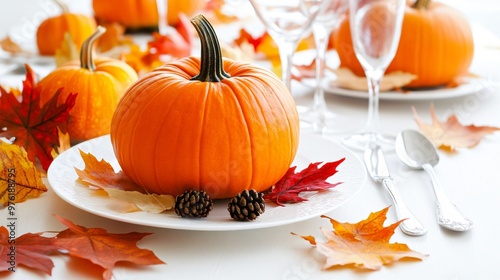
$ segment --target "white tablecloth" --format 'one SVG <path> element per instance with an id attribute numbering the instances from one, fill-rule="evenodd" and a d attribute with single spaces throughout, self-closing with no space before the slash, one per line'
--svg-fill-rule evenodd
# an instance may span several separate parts
<path id="1" fill-rule="evenodd" d="M 393 153 L 387 155 L 389 167 L 408 206 L 427 228 L 429 233 L 420 237 L 405 236 L 398 228 L 390 242 L 407 243 L 411 249 L 430 255 L 422 261 L 402 261 L 383 267 L 379 272 L 348 268 L 322 269 L 324 261 L 310 245 L 289 232 L 320 236 L 319 227 L 329 227 L 328 221 L 319 217 L 299 223 L 264 229 L 227 232 L 204 232 L 163 229 L 140 226 L 105 219 L 80 210 L 66 203 L 51 190 L 39 197 L 17 205 L 18 220 L 17 235 L 64 228 L 52 215 L 57 214 L 86 227 L 102 227 L 110 232 L 123 233 L 134 231 L 155 233 L 139 242 L 138 246 L 150 249 L 167 264 L 142 267 L 119 264 L 114 271 L 114 279 L 152 279 L 160 277 L 171 279 L 500 279 L 497 252 L 500 248 L 497 235 L 500 230 L 500 178 L 498 169 L 500 165 L 500 132 L 486 137 L 477 147 L 452 153 L 440 152 L 441 160 L 435 170 L 451 200 L 474 222 L 474 228 L 467 232 L 452 232 L 439 227 L 436 222 L 434 195 L 424 172 L 407 169 Z M 430 122 L 429 108 L 433 103 L 438 117 L 442 120 L 455 113 L 464 124 L 488 125 L 500 127 L 500 49 L 490 37 L 482 36 L 470 71 L 485 78 L 485 87 L 482 91 L 463 97 L 441 100 L 399 101 L 382 101 L 380 107 L 382 126 L 393 134 L 407 128 L 418 129 L 410 109 L 414 105 L 423 121 Z M 392 204 L 388 194 L 369 178 L 361 192 L 341 207 L 326 214 L 340 221 L 353 223 L 365 218 L 372 212 L 380 210 Z M 338 126 L 343 128 L 362 126 L 366 116 L 367 100 L 326 94 L 329 108 L 338 115 Z M 91 271 L 94 267 L 85 262 L 62 256 L 54 256 L 53 279 L 89 279 L 100 277 L 100 271 Z M 5 34 L 13 24 L 8 22 L 16 18 L 16 26 L 30 17 L 31 13 L 47 1 L 2 1 L 0 34 Z M 483 1 L 491 6 L 469 10 L 476 33 L 484 35 L 486 31 L 499 32 L 486 26 L 489 21 L 500 23 L 497 16 L 491 16 L 491 11 L 499 8 L 496 1 Z M 48 277 L 20 266 L 15 273 L 0 274 L 8 279 L 43 279 Z M 312 90 L 294 82 L 294 94 L 298 104 L 307 105 L 312 102 Z M 22 76 L 0 76 L 0 83 L 18 84 Z M 391 208 L 386 225 L 396 222 L 395 212 Z M 472 1 L 459 1 L 467 14 Z M 0 218 L 6 223 L 7 212 L 2 208 Z M 6 6 L 15 8 L 17 15 L 7 11 Z M 27 5 L 34 2 L 39 6 Z M 487 19 L 480 15 L 490 15 Z"/>

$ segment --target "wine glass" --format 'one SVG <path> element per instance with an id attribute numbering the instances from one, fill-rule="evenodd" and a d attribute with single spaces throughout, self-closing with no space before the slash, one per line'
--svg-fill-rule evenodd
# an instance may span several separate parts
<path id="1" fill-rule="evenodd" d="M 310 28 L 314 20 L 323 7 L 329 0 L 250 0 L 250 2 L 260 20 L 264 25 L 269 34 L 277 44 L 279 51 L 282 70 L 282 81 L 291 92 L 291 69 L 293 56 L 299 41 Z"/>
<path id="2" fill-rule="evenodd" d="M 324 12 L 319 13 L 312 25 L 313 34 L 316 48 L 315 69 L 315 90 L 313 98 L 313 104 L 308 108 L 304 108 L 301 113 L 301 120 L 306 123 L 313 126 L 314 130 L 325 133 L 334 131 L 326 127 L 328 127 L 335 115 L 335 114 L 329 111 L 327 107 L 324 95 L 323 83 L 325 64 L 325 59 L 328 43 L 333 30 L 345 15 L 348 8 L 348 0 L 331 0 L 325 8 Z"/>
<path id="3" fill-rule="evenodd" d="M 364 70 L 367 79 L 369 96 L 368 101 L 368 113 L 366 125 L 363 131 L 343 139 L 343 143 L 348 147 L 359 150 L 363 150 L 373 143 L 382 144 L 390 144 L 393 146 L 394 138 L 380 133 L 379 129 L 379 95 L 380 83 L 384 75 L 386 69 L 395 56 L 399 42 L 405 6 L 405 0 L 349 0 L 351 34 L 355 53 Z"/>

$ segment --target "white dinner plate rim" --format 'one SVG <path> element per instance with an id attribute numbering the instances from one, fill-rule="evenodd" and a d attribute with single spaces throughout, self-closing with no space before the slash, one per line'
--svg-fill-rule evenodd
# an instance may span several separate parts
<path id="1" fill-rule="evenodd" d="M 142 212 L 123 213 L 109 208 L 111 198 L 95 195 L 92 190 L 76 181 L 77 177 L 74 167 L 84 169 L 84 163 L 79 154 L 79 150 L 93 153 L 98 159 L 103 158 L 111 163 L 117 172 L 118 168 L 116 159 L 110 158 L 112 151 L 109 135 L 103 136 L 86 141 L 74 146 L 57 157 L 50 166 L 47 175 L 50 187 L 60 198 L 79 209 L 109 219 L 133 224 L 161 228 L 200 231 L 224 231 L 245 230 L 274 227 L 298 222 L 318 217 L 339 207 L 357 195 L 365 184 L 367 177 L 363 164 L 356 155 L 345 148 L 318 135 L 301 133 L 301 141 L 315 142 L 309 145 L 303 144 L 299 146 L 299 151 L 294 162 L 299 168 L 303 167 L 312 155 L 301 154 L 301 151 L 314 149 L 318 151 L 314 160 L 321 161 L 335 161 L 343 157 L 347 159 L 338 166 L 339 172 L 328 180 L 333 183 L 338 182 L 344 182 L 327 192 L 310 194 L 309 201 L 296 204 L 290 204 L 284 207 L 275 206 L 271 203 L 266 203 L 266 212 L 257 219 L 251 222 L 238 222 L 231 219 L 227 210 L 227 200 L 216 201 L 212 212 L 205 219 L 193 219 L 177 217 L 173 211 L 157 214 Z M 280 218 L 289 214 L 293 218 Z M 227 218 L 222 217 L 224 210 Z M 296 217 L 295 212 L 302 211 Z M 214 211 L 216 216 L 211 221 Z"/>
<path id="2" fill-rule="evenodd" d="M 380 100 L 412 101 L 421 100 L 437 100 L 442 99 L 455 98 L 474 94 L 482 90 L 486 87 L 486 82 L 483 78 L 477 77 L 467 77 L 463 83 L 455 87 L 415 90 L 408 90 L 404 92 L 400 91 L 386 91 L 380 93 Z M 328 93 L 340 96 L 367 99 L 368 95 L 367 91 L 362 91 L 343 88 L 339 86 L 334 85 L 331 75 L 335 76 L 331 71 L 327 70 L 323 88 L 326 93 Z M 308 65 L 314 57 L 316 51 L 312 49 L 308 49 L 306 50 L 299 51 L 294 54 L 294 65 Z M 326 55 L 328 68 L 337 68 L 340 63 L 335 50 L 329 50 Z M 314 85 L 314 79 L 304 78 L 302 81 L 303 84 L 310 87 Z"/>

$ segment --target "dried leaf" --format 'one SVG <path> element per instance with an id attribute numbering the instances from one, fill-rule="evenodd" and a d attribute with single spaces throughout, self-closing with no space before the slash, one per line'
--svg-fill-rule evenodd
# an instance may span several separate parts
<path id="1" fill-rule="evenodd" d="M 273 202 L 280 206 L 284 206 L 283 203 L 296 203 L 308 200 L 307 199 L 299 196 L 299 193 L 311 191 L 325 191 L 342 183 L 331 183 L 325 181 L 330 177 L 337 173 L 337 167 L 346 159 L 343 158 L 334 162 L 328 162 L 319 168 L 318 167 L 322 162 L 311 163 L 308 167 L 298 173 L 295 173 L 296 167 L 291 167 L 283 177 L 272 187 L 270 191 L 265 194 L 264 198 Z"/>
<path id="2" fill-rule="evenodd" d="M 0 116 L 0 137 L 15 137 L 15 144 L 24 147 L 28 154 L 28 158 L 33 162 L 38 158 L 44 170 L 47 170 L 53 159 L 51 154 L 54 147 L 58 146 L 59 140 L 57 127 L 66 124 L 69 114 L 75 103 L 77 94 L 70 94 L 62 105 L 57 105 L 59 96 L 61 89 L 58 90 L 51 99 L 40 108 L 40 97 L 41 87 L 36 87 L 35 80 L 35 74 L 27 64 L 26 80 L 23 82 L 22 99 L 20 103 L 13 93 L 10 93 L 0 87 L 0 110 L 2 113 Z"/>
<path id="3" fill-rule="evenodd" d="M 165 63 L 175 59 L 190 56 L 193 42 L 194 34 L 190 27 L 189 22 L 185 15 L 181 14 L 179 16 L 179 22 L 176 27 L 176 29 L 171 29 L 168 35 L 162 35 L 158 33 L 153 33 L 153 40 L 149 42 L 146 50 L 142 50 L 137 44 L 131 44 L 128 52 L 122 53 L 120 58 L 132 67 L 138 74 L 140 76 Z"/>
<path id="4" fill-rule="evenodd" d="M 323 243 L 316 243 L 317 251 L 326 257 L 326 262 L 323 269 L 346 265 L 354 265 L 355 267 L 364 268 L 372 270 L 379 270 L 383 265 L 392 263 L 404 258 L 417 259 L 423 259 L 426 255 L 409 249 L 406 244 L 398 243 L 389 243 L 394 231 L 403 220 L 399 221 L 387 227 L 383 227 L 389 207 L 380 211 L 370 214 L 368 218 L 359 222 L 354 224 L 348 223 L 341 223 L 329 217 L 321 216 L 329 219 L 333 227 L 333 231 L 322 228 L 322 233 L 326 237 L 327 241 Z M 314 246 L 316 240 L 310 236 L 300 236 Z"/>
<path id="5" fill-rule="evenodd" d="M 97 44 L 98 49 L 101 53 L 109 51 L 114 48 L 119 46 L 126 45 L 130 45 L 134 43 L 131 37 L 125 35 L 126 28 L 122 25 L 116 22 L 111 23 L 106 23 L 102 25 L 106 28 L 106 32 L 98 39 Z"/>
<path id="6" fill-rule="evenodd" d="M 128 203 L 133 205 L 140 210 L 145 212 L 156 213 L 160 213 L 172 209 L 175 205 L 175 198 L 171 195 L 146 194 L 135 191 L 126 191 L 117 189 L 109 188 L 104 188 L 104 192 L 105 190 L 111 198 L 117 199 Z"/>
<path id="7" fill-rule="evenodd" d="M 449 151 L 454 151 L 458 148 L 470 148 L 476 145 L 487 135 L 500 130 L 499 127 L 488 126 L 462 125 L 458 120 L 457 116 L 453 115 L 449 116 L 445 123 L 441 121 L 436 117 L 433 104 L 430 109 L 432 124 L 427 124 L 421 121 L 414 107 L 412 107 L 414 117 L 422 133 L 428 137 L 434 144 L 438 148 Z"/>
<path id="8" fill-rule="evenodd" d="M 58 155 L 65 151 L 69 149 L 71 146 L 70 137 L 69 133 L 63 133 L 58 127 L 59 144 L 57 148 Z"/>
<path id="9" fill-rule="evenodd" d="M 0 170 L 0 202 L 3 206 L 7 206 L 9 203 L 19 203 L 24 201 L 29 198 L 33 198 L 37 197 L 48 190 L 44 184 L 43 185 L 40 172 L 28 158 L 27 152 L 23 148 L 13 144 L 8 144 L 0 140 L 0 166 L 3 166 Z"/>
<path id="10" fill-rule="evenodd" d="M 55 252 L 60 248 L 52 243 L 52 239 L 41 236 L 41 234 L 36 234 L 28 233 L 14 239 L 13 240 L 7 228 L 2 226 L 0 229 L 0 271 L 8 271 L 15 272 L 17 266 L 22 265 L 42 272 L 51 276 L 51 272 L 54 265 L 48 254 Z M 15 261 L 11 260 L 11 255 L 14 255 Z"/>
<path id="11" fill-rule="evenodd" d="M 112 198 L 134 205 L 133 209 L 128 211 L 133 211 L 138 209 L 146 212 L 159 213 L 172 209 L 175 203 L 175 198 L 171 195 L 148 194 L 144 189 L 132 181 L 121 171 L 116 173 L 111 165 L 103 159 L 98 161 L 96 157 L 90 153 L 86 153 L 80 150 L 80 154 L 85 164 L 84 171 L 74 168 L 81 182 L 90 187 L 94 187 L 103 190 Z"/>
<path id="12" fill-rule="evenodd" d="M 63 65 L 70 61 L 80 60 L 79 59 L 79 49 L 75 44 L 72 38 L 72 35 L 68 32 L 64 33 L 64 38 L 62 43 L 60 47 L 55 52 L 55 56 L 54 54 L 56 66 L 58 67 Z"/>
<path id="13" fill-rule="evenodd" d="M 261 44 L 266 33 L 262 34 L 261 36 L 255 37 L 250 34 L 247 30 L 242 28 L 239 32 L 239 36 L 233 40 L 233 43 L 238 46 L 245 44 L 249 44 L 253 46 L 254 52 L 257 52 L 258 50 L 259 45 Z"/>
<path id="14" fill-rule="evenodd" d="M 238 20 L 239 18 L 237 16 L 229 14 L 224 10 L 225 0 L 207 0 L 206 7 L 205 5 L 204 12 L 209 20 L 212 24 L 212 25 L 219 24 L 227 24 Z"/>
<path id="15" fill-rule="evenodd" d="M 232 59 L 238 61 L 252 62 L 254 60 L 255 54 L 253 47 L 253 46 L 248 43 L 243 43 L 240 45 L 230 45 L 223 42 L 220 42 L 221 49 L 222 53 L 222 56 L 225 58 Z"/>
<path id="16" fill-rule="evenodd" d="M 136 191 L 141 193 L 145 193 L 144 189 L 133 182 L 124 172 L 120 171 L 116 173 L 111 165 L 103 159 L 99 161 L 95 156 L 90 153 L 86 153 L 80 150 L 79 150 L 82 158 L 85 164 L 85 168 L 82 170 L 75 168 L 75 170 L 81 181 L 89 187 L 95 187 L 102 190 L 109 189 L 115 189 L 127 191 Z"/>
<path id="17" fill-rule="evenodd" d="M 69 228 L 57 234 L 53 244 L 66 250 L 70 256 L 86 259 L 99 266 L 104 268 L 103 279 L 111 279 L 112 274 L 112 270 L 117 262 L 125 261 L 141 265 L 165 264 L 152 251 L 145 249 L 137 248 L 136 243 L 144 237 L 151 233 L 140 233 L 134 232 L 123 234 L 117 234 L 109 233 L 105 230 L 100 228 L 88 228 L 77 225 L 70 221 L 56 215 L 55 216 L 58 220 Z"/>
<path id="18" fill-rule="evenodd" d="M 4 49 L 3 50 L 12 54 L 20 53 L 23 52 L 22 48 L 16 43 L 8 36 L 1 40 L 0 41 L 0 48 Z"/>
<path id="19" fill-rule="evenodd" d="M 368 87 L 366 77 L 362 77 L 356 76 L 349 68 L 341 67 L 337 69 L 330 69 L 337 75 L 337 79 L 331 81 L 331 85 L 347 89 L 361 91 L 368 91 Z M 380 91 L 389 91 L 403 87 L 409 83 L 416 78 L 416 75 L 399 71 L 395 71 L 390 73 L 385 74 L 381 82 L 380 87 Z"/>

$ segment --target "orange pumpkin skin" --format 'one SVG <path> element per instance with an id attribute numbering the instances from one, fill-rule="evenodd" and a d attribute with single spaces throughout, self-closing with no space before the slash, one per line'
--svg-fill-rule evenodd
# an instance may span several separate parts
<path id="1" fill-rule="evenodd" d="M 157 26 L 158 22 L 158 14 L 156 4 L 156 0 L 93 0 L 93 8 L 95 16 L 99 21 L 112 22 L 117 22 L 127 27 L 134 28 L 141 28 Z M 205 0 L 178 0 L 174 1 L 168 1 L 167 16 L 168 24 L 174 26 L 179 22 L 179 13 L 184 13 L 189 17 L 195 12 L 201 9 L 205 6 L 206 2 Z"/>
<path id="2" fill-rule="evenodd" d="M 466 74 L 472 62 L 474 51 L 474 43 L 471 29 L 465 17 L 453 8 L 440 3 L 430 2 L 427 8 L 418 9 L 410 7 L 406 7 L 398 49 L 394 59 L 385 72 L 401 71 L 417 75 L 417 78 L 405 87 L 411 88 L 432 87 L 444 85 L 450 82 L 459 75 Z M 357 76 L 364 76 L 363 68 L 354 54 L 350 31 L 349 20 L 345 19 L 341 24 L 335 34 L 335 44 L 341 62 L 340 66 L 350 68 Z"/>
<path id="3" fill-rule="evenodd" d="M 39 26 L 36 33 L 37 45 L 40 54 L 45 55 L 54 55 L 56 50 L 60 48 L 64 40 L 64 34 L 68 32 L 71 34 L 73 42 L 78 48 L 80 48 L 84 40 L 89 37 L 96 28 L 96 24 L 94 19 L 84 15 L 69 13 L 63 13 L 61 15 L 49 18 L 43 21 Z"/>
<path id="4" fill-rule="evenodd" d="M 72 61 L 54 70 L 40 81 L 38 85 L 41 89 L 40 98 L 40 103 L 44 104 L 55 94 L 58 89 L 63 88 L 59 98 L 58 102 L 63 102 L 70 93 L 78 93 L 76 102 L 70 113 L 70 117 L 68 123 L 68 132 L 71 138 L 72 142 L 80 142 L 109 133 L 112 117 L 119 100 L 125 91 L 132 83 L 138 79 L 136 72 L 129 65 L 122 61 L 108 58 L 99 58 L 93 59 L 86 56 L 82 56 L 82 61 Z M 88 63 L 93 62 L 95 69 L 89 69 Z M 88 51 L 84 45 L 83 52 Z M 92 49 L 92 43 L 87 47 Z"/>
<path id="5" fill-rule="evenodd" d="M 231 60 L 223 60 L 224 70 L 232 76 L 219 82 L 190 81 L 192 77 L 200 73 L 200 59 L 189 57 L 162 66 L 142 77 L 128 89 L 118 106 L 111 125 L 111 139 L 117 159 L 124 172 L 135 182 L 153 193 L 178 195 L 189 189 L 205 190 L 213 199 L 231 197 L 245 189 L 266 190 L 278 181 L 287 171 L 295 156 L 298 147 L 299 127 L 298 115 L 294 101 L 288 90 L 276 76 L 267 70 Z"/>

